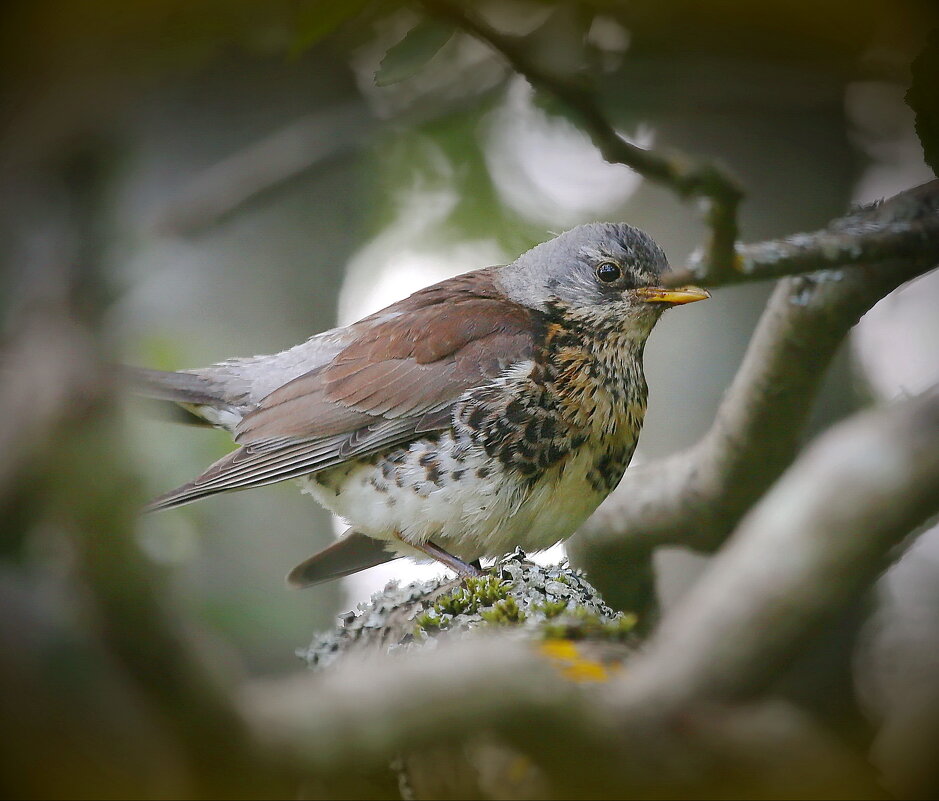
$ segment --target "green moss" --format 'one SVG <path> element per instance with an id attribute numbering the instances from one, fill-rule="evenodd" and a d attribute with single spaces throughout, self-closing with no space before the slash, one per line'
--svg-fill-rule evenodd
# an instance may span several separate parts
<path id="1" fill-rule="evenodd" d="M 479 577 L 468 577 L 456 588 L 448 594 L 442 596 L 435 601 L 433 608 L 440 613 L 453 615 L 477 613 L 481 607 L 488 607 L 507 597 L 509 584 L 491 575 L 487 574 Z"/>
<path id="2" fill-rule="evenodd" d="M 476 608 L 493 605 L 496 601 L 507 599 L 510 583 L 502 580 L 491 574 L 487 573 L 479 577 L 467 577 L 464 581 L 462 587 L 471 594 Z"/>
<path id="3" fill-rule="evenodd" d="M 433 609 L 431 609 L 415 617 L 415 634 L 436 632 L 447 628 L 449 621 L 441 618 L 439 614 Z"/>
<path id="4" fill-rule="evenodd" d="M 441 597 L 433 604 L 433 609 L 440 614 L 448 614 L 454 616 L 462 614 L 468 610 L 470 606 L 470 600 L 465 593 L 460 592 Z"/>
<path id="5" fill-rule="evenodd" d="M 523 622 L 526 618 L 526 615 L 519 607 L 516 600 L 510 596 L 495 603 L 491 609 L 479 612 L 481 616 L 487 623 L 499 625 L 516 624 Z"/>
<path id="6" fill-rule="evenodd" d="M 557 617 L 567 609 L 568 605 L 568 600 L 563 600 L 559 601 L 546 601 L 540 604 L 534 605 L 534 609 L 544 614 L 547 619 L 552 619 Z"/>
<path id="7" fill-rule="evenodd" d="M 508 597 L 509 583 L 489 574 L 478 577 L 467 577 L 453 590 L 437 598 L 427 610 L 415 618 L 415 634 L 428 633 L 435 633 L 448 628 L 454 616 L 480 614 L 481 608 L 490 607 Z"/>
<path id="8" fill-rule="evenodd" d="M 628 640 L 633 634 L 638 620 L 634 614 L 624 614 L 611 621 L 605 620 L 596 614 L 583 607 L 576 607 L 563 616 L 558 616 L 543 625 L 542 634 L 547 639 L 568 639 L 572 640 L 593 639 L 602 639 L 620 642 Z"/>

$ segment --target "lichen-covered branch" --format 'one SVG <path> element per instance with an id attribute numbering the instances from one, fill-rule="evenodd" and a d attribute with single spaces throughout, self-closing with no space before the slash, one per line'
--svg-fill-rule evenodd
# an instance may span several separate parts
<path id="1" fill-rule="evenodd" d="M 786 278 L 777 286 L 710 430 L 695 447 L 665 459 L 629 470 L 617 490 L 573 539 L 568 550 L 604 591 L 608 587 L 602 575 L 627 552 L 633 560 L 661 545 L 681 545 L 712 552 L 725 540 L 745 512 L 764 493 L 796 455 L 821 380 L 837 348 L 858 319 L 879 300 L 904 283 L 928 271 L 939 259 L 939 180 L 900 195 L 867 212 L 867 222 L 854 222 L 860 231 L 891 224 L 891 215 L 897 215 L 897 224 L 930 221 L 930 235 L 920 241 L 921 251 L 905 248 L 892 260 L 884 248 L 871 254 L 874 261 L 854 268 Z M 607 592 L 609 602 L 620 603 Z"/>
<path id="2" fill-rule="evenodd" d="M 733 272 L 735 263 L 734 244 L 738 234 L 737 209 L 744 194 L 738 183 L 717 164 L 676 152 L 667 153 L 637 146 L 627 141 L 614 127 L 588 88 L 544 67 L 529 57 L 524 40 L 505 35 L 449 0 L 420 0 L 421 4 L 430 14 L 447 21 L 487 44 L 502 56 L 517 73 L 525 77 L 533 87 L 557 98 L 574 114 L 607 162 L 625 164 L 645 177 L 670 187 L 681 196 L 705 200 L 710 235 L 703 262 L 710 283 L 716 283 Z"/>
<path id="3" fill-rule="evenodd" d="M 481 732 L 497 732 L 522 752 L 553 766 L 558 774 L 567 773 L 571 781 L 582 781 L 588 770 L 614 771 L 616 744 L 604 735 L 612 731 L 615 719 L 596 703 L 585 703 L 581 688 L 562 679 L 560 673 L 528 645 L 511 637 L 476 638 L 453 641 L 439 648 L 391 657 L 378 653 L 367 659 L 347 659 L 338 669 L 256 687 L 246 696 L 244 710 L 268 748 L 319 776 L 327 778 L 383 764 L 402 751 L 426 749 L 467 741 Z M 564 738 L 533 735 L 538 732 L 564 732 Z"/>

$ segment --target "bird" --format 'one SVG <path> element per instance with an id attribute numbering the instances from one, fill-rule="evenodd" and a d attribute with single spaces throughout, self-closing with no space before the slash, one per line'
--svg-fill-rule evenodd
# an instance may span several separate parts
<path id="1" fill-rule="evenodd" d="M 201 423 L 228 430 L 238 447 L 192 480 L 150 502 L 146 511 L 168 510 L 218 493 L 295 480 L 320 504 L 350 524 L 345 536 L 291 570 L 287 582 L 303 588 L 404 556 L 436 560 L 462 575 L 478 575 L 482 559 L 547 548 L 569 537 L 618 484 L 634 453 L 648 402 L 642 355 L 648 336 L 665 309 L 709 298 L 707 290 L 692 286 L 668 289 L 661 280 L 670 268 L 664 252 L 650 235 L 623 222 L 583 224 L 537 245 L 509 264 L 475 270 L 438 282 L 352 324 L 328 330 L 277 354 L 231 359 L 203 368 L 170 372 L 128 367 L 137 392 L 174 405 Z"/>

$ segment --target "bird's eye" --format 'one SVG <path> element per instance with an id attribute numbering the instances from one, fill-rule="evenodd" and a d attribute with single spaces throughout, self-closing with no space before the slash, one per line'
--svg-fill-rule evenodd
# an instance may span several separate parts
<path id="1" fill-rule="evenodd" d="M 614 282 L 621 277 L 621 270 L 619 266 L 612 262 L 606 261 L 598 265 L 596 272 L 598 278 L 602 281 L 608 283 Z"/>

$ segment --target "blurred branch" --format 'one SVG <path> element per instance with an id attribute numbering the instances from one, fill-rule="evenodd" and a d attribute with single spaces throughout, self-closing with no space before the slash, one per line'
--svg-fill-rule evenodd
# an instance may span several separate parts
<path id="1" fill-rule="evenodd" d="M 74 697 L 84 687 L 93 696 L 84 703 L 118 704 L 108 714 L 138 721 L 160 733 L 169 749 L 134 756 L 145 764 L 136 766 L 152 775 L 171 774 L 188 795 L 211 798 L 284 791 L 277 768 L 256 759 L 249 733 L 227 694 L 167 609 L 152 567 L 132 537 L 139 509 L 135 475 L 124 454 L 125 434 L 112 401 L 111 370 L 104 365 L 92 329 L 106 292 L 99 268 L 101 246 L 94 189 L 104 178 L 99 172 L 105 162 L 86 146 L 68 153 L 46 182 L 36 179 L 47 197 L 35 243 L 16 259 L 18 287 L 8 300 L 12 326 L 0 360 L 5 379 L 0 386 L 0 449 L 0 503 L 4 512 L 0 528 L 4 568 L 26 584 L 39 583 L 20 562 L 36 541 L 54 539 L 69 555 L 67 575 L 44 577 L 72 601 L 69 633 L 57 636 L 86 644 L 88 652 L 103 652 L 116 689 L 93 682 L 51 681 L 36 706 L 51 706 L 61 693 L 67 708 L 79 706 Z M 83 720 L 66 720 L 41 736 L 91 740 L 93 770 L 73 763 L 70 755 L 36 782 L 36 764 L 24 763 L 3 777 L 10 790 L 42 797 L 51 788 L 68 787 L 71 794 L 110 797 L 116 789 L 82 783 L 113 781 L 115 755 L 93 750 L 108 742 L 98 731 L 82 732 Z M 59 664 L 55 642 L 29 656 L 47 678 L 75 670 L 73 665 Z M 2 657 L 25 648 L 19 641 L 0 646 L 0 674 L 14 672 Z M 14 737 L 20 723 L 1 714 L 0 739 Z M 38 591 L 32 614 L 38 621 L 48 617 Z M 131 752 L 139 743 L 120 743 Z"/>
<path id="2" fill-rule="evenodd" d="M 390 657 L 379 652 L 366 659 L 347 659 L 333 669 L 288 680 L 256 685 L 245 697 L 245 717 L 254 721 L 260 739 L 273 751 L 320 777 L 339 776 L 352 771 L 378 767 L 403 751 L 470 739 L 474 734 L 496 730 L 540 764 L 544 758 L 572 782 L 580 781 L 588 771 L 599 770 L 604 776 L 618 771 L 617 762 L 609 760 L 616 750 L 615 741 L 605 736 L 613 730 L 614 719 L 599 706 L 585 701 L 578 687 L 561 679 L 561 675 L 532 648 L 512 637 L 496 636 L 478 638 L 452 641 L 443 647 Z M 564 739 L 532 736 L 536 731 L 565 731 Z"/>
<path id="3" fill-rule="evenodd" d="M 607 161 L 626 165 L 645 177 L 669 186 L 682 197 L 703 199 L 706 203 L 706 219 L 711 232 L 701 270 L 711 284 L 723 282 L 733 272 L 735 263 L 734 244 L 738 234 L 737 209 L 744 194 L 738 183 L 716 164 L 676 152 L 667 153 L 639 147 L 627 141 L 617 132 L 588 88 L 542 66 L 529 57 L 524 39 L 503 34 L 449 0 L 420 0 L 420 5 L 430 14 L 447 21 L 487 44 L 503 56 L 515 71 L 526 78 L 533 87 L 552 95 L 571 110 Z"/>
<path id="4" fill-rule="evenodd" d="M 906 539 L 910 531 L 939 512 L 939 387 L 923 395 L 855 416 L 821 436 L 744 519 L 727 547 L 716 557 L 703 577 L 664 622 L 630 669 L 629 684 L 622 686 L 634 703 L 674 707 L 695 699 L 729 702 L 745 700 L 766 689 L 809 636 L 876 579 L 889 563 L 892 550 Z"/>
<path id="5" fill-rule="evenodd" d="M 904 283 L 930 270 L 939 260 L 939 229 L 936 225 L 939 180 L 905 193 L 850 218 L 859 231 L 888 229 L 895 214 L 898 226 L 921 223 L 930 235 L 909 234 L 922 245 L 917 251 L 906 238 L 893 261 L 885 248 L 871 250 L 872 262 L 849 270 L 790 277 L 779 283 L 765 310 L 740 367 L 717 412 L 715 422 L 701 441 L 690 449 L 660 461 L 628 470 L 619 487 L 569 544 L 569 552 L 587 571 L 613 604 L 618 606 L 601 576 L 625 558 L 638 559 L 660 545 L 680 544 L 709 552 L 719 547 L 746 511 L 778 477 L 796 454 L 821 380 L 837 348 L 858 319 L 879 300 Z M 823 253 L 817 267 L 828 266 Z M 770 252 L 771 242 L 757 246 Z"/>
<path id="6" fill-rule="evenodd" d="M 456 640 L 406 655 L 375 654 L 367 660 L 347 660 L 339 667 L 318 674 L 254 685 L 244 696 L 243 709 L 266 749 L 289 761 L 297 770 L 327 780 L 377 768 L 400 755 L 425 754 L 428 760 L 441 759 L 441 769 L 453 769 L 441 749 L 460 749 L 483 738 L 525 756 L 542 774 L 552 798 L 684 797 L 707 789 L 722 798 L 728 793 L 799 797 L 879 797 L 869 769 L 793 709 L 782 703 L 737 708 L 688 707 L 683 734 L 678 738 L 662 718 L 633 713 L 631 703 L 620 700 L 622 686 L 584 688 L 566 681 L 534 648 L 514 636 L 478 635 L 469 640 Z M 506 797 L 509 788 L 499 785 L 487 797 Z"/>
<path id="7" fill-rule="evenodd" d="M 358 148 L 362 143 L 368 115 L 361 102 L 349 102 L 318 113 L 306 115 L 259 141 L 197 174 L 179 194 L 175 195 L 167 205 L 157 211 L 153 226 L 162 233 L 186 235 L 211 227 L 259 195 L 277 187 L 326 161 Z"/>

